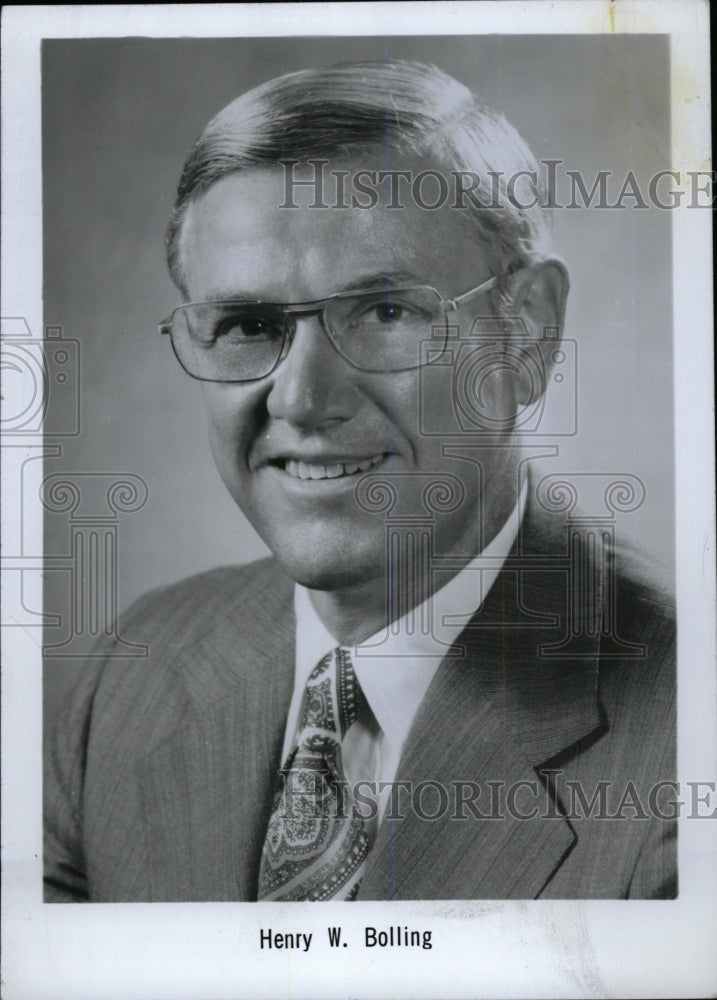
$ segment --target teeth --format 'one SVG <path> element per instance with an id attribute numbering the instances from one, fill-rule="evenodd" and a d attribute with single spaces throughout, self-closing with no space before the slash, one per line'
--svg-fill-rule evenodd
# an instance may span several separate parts
<path id="1" fill-rule="evenodd" d="M 285 470 L 290 476 L 304 480 L 310 479 L 315 480 L 336 478 L 347 475 L 352 475 L 359 471 L 365 471 L 382 461 L 384 457 L 382 453 L 360 462 L 332 463 L 326 465 L 291 459 L 287 459 L 285 463 Z"/>

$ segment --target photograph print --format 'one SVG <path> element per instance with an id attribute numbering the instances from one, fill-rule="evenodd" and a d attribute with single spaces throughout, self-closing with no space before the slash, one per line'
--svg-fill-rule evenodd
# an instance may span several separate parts
<path id="1" fill-rule="evenodd" d="M 45 465 L 23 468 L 44 509 L 44 898 L 47 903 L 430 900 L 671 900 L 677 896 L 675 549 L 671 207 L 696 195 L 673 170 L 670 141 L 670 51 L 666 35 L 515 35 L 45 39 L 42 46 L 44 347 L 54 389 L 45 416 Z"/>

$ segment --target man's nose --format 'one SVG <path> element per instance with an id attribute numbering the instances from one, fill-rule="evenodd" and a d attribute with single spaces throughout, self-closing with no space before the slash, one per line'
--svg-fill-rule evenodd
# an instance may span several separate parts
<path id="1" fill-rule="evenodd" d="M 359 407 L 359 395 L 353 381 L 356 371 L 338 352 L 323 329 L 318 316 L 299 318 L 288 352 L 271 377 L 272 384 L 267 400 L 268 413 L 275 419 L 284 419 L 305 431 L 323 429 L 352 418 Z"/>

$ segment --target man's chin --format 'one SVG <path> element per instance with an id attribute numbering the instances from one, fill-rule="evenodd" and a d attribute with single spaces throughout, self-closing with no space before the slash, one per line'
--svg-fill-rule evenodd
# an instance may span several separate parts
<path id="1" fill-rule="evenodd" d="M 359 557 L 347 546 L 344 550 L 331 554 L 314 551 L 300 553 L 274 550 L 275 557 L 287 575 L 297 583 L 312 590 L 329 591 L 342 591 L 370 585 L 375 582 L 376 587 L 383 587 L 385 578 L 385 560 L 382 553 L 380 558 Z"/>

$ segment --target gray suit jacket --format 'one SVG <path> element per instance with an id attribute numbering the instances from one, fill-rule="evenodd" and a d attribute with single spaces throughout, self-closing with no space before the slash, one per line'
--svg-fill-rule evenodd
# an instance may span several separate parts
<path id="1" fill-rule="evenodd" d="M 441 803 L 434 783 L 414 810 L 410 795 L 398 801 L 402 818 L 386 818 L 380 827 L 358 899 L 559 898 L 667 898 L 676 895 L 675 824 L 657 783 L 675 779 L 675 690 L 673 614 L 668 598 L 647 581 L 632 553 L 595 548 L 595 541 L 557 516 L 529 509 L 514 547 L 489 596 L 438 669 L 404 747 L 396 781 L 439 783 L 448 797 Z M 260 855 L 278 775 L 285 722 L 292 690 L 295 631 L 291 583 L 270 560 L 246 567 L 219 569 L 147 595 L 131 609 L 121 628 L 125 638 L 150 644 L 149 658 L 137 662 L 106 655 L 87 671 L 56 724 L 46 767 L 46 899 L 57 901 L 211 901 L 256 899 Z"/>

